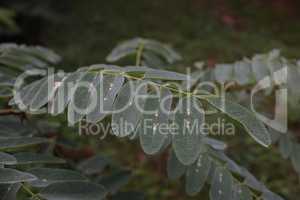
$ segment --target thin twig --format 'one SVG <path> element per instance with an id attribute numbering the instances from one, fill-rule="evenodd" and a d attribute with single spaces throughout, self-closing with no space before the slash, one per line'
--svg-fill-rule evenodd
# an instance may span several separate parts
<path id="1" fill-rule="evenodd" d="M 24 115 L 24 112 L 12 109 L 1 109 L 0 111 L 0 115 Z"/>

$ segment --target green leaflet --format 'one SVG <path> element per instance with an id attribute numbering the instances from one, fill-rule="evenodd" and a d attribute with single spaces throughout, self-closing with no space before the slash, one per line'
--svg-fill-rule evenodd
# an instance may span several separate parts
<path id="1" fill-rule="evenodd" d="M 169 90 L 165 89 L 161 89 L 158 94 L 151 94 L 152 96 L 148 96 L 145 101 L 144 110 L 142 117 L 139 133 L 141 145 L 145 153 L 150 154 L 155 154 L 160 151 L 166 140 L 168 136 L 169 132 L 169 113 L 171 108 L 172 100 L 172 94 Z"/>
<path id="2" fill-rule="evenodd" d="M 280 50 L 276 49 L 274 49 L 268 53 L 267 64 L 267 66 L 269 70 L 271 75 L 273 76 L 275 72 L 281 69 L 282 67 L 281 59 L 280 54 Z"/>
<path id="3" fill-rule="evenodd" d="M 112 130 L 114 135 L 121 137 L 127 136 L 134 131 L 138 123 L 141 116 L 141 107 L 142 109 L 144 104 L 143 99 L 141 96 L 146 94 L 146 90 L 147 86 L 145 81 L 128 81 L 121 89 L 114 103 L 113 108 L 114 113 L 112 115 Z"/>
<path id="4" fill-rule="evenodd" d="M 294 142 L 292 153 L 291 155 L 292 163 L 295 169 L 299 174 L 300 172 L 300 146 L 299 144 L 295 144 Z"/>
<path id="5" fill-rule="evenodd" d="M 227 144 L 221 141 L 211 138 L 207 137 L 203 137 L 203 143 L 207 144 L 213 148 L 217 150 L 225 150 L 227 148 Z"/>
<path id="6" fill-rule="evenodd" d="M 158 55 L 163 57 L 167 62 L 171 64 L 172 63 L 177 62 L 175 61 L 181 60 L 181 56 L 169 46 L 165 44 L 163 44 L 154 40 L 150 40 L 148 39 L 143 41 L 144 43 L 144 47 L 147 51 L 147 49 L 153 52 L 158 54 Z"/>
<path id="7" fill-rule="evenodd" d="M 35 180 L 36 180 L 36 178 L 35 176 L 28 173 L 25 173 L 14 169 L 0 168 L 0 184 L 11 184 L 23 182 L 29 182 Z"/>
<path id="8" fill-rule="evenodd" d="M 61 59 L 59 55 L 58 55 L 54 52 L 53 51 L 46 48 L 39 46 L 35 46 L 37 47 L 30 47 L 32 48 L 24 51 L 26 51 L 30 54 L 39 58 L 49 63 L 55 64 L 59 62 L 60 62 Z"/>
<path id="9" fill-rule="evenodd" d="M 217 98 L 210 98 L 209 97 L 208 102 L 219 110 L 223 112 L 227 115 L 235 120 L 241 124 L 250 136 L 251 136 L 260 144 L 266 147 L 268 147 L 271 143 L 271 137 L 263 123 L 257 119 L 253 113 L 238 104 L 225 100 L 224 103 L 221 99 Z"/>
<path id="10" fill-rule="evenodd" d="M 20 165 L 37 164 L 61 164 L 65 163 L 65 160 L 59 158 L 52 155 L 36 153 L 28 152 L 22 152 L 14 154 L 15 159 L 16 157 L 17 163 L 15 164 Z"/>
<path id="11" fill-rule="evenodd" d="M 252 200 L 252 197 L 250 189 L 245 185 L 235 184 L 233 187 L 233 193 L 232 200 Z"/>
<path id="12" fill-rule="evenodd" d="M 97 73 L 91 73 L 87 72 L 78 80 L 76 84 L 71 93 L 71 97 L 70 102 L 68 106 L 68 120 L 71 125 L 75 124 L 76 123 L 82 119 L 85 115 L 89 113 L 94 105 L 92 103 L 92 99 L 95 97 L 96 93 L 96 88 L 94 88 L 93 83 L 94 80 L 98 78 Z M 96 103 L 96 101 L 93 102 Z"/>
<path id="13" fill-rule="evenodd" d="M 215 78 L 218 82 L 223 83 L 227 82 L 228 81 L 232 80 L 233 74 L 233 66 L 229 64 L 220 64 L 216 65 L 214 72 Z"/>
<path id="14" fill-rule="evenodd" d="M 186 81 L 187 79 L 187 75 L 175 72 L 163 70 L 158 70 L 154 69 L 152 70 L 146 71 L 144 77 L 146 79 L 152 79 L 167 80 L 182 81 Z"/>
<path id="15" fill-rule="evenodd" d="M 84 73 L 80 72 L 76 71 L 78 72 L 74 72 L 68 75 L 62 80 L 61 84 L 57 89 L 55 95 L 51 101 L 50 103 L 51 103 L 50 113 L 54 115 L 57 115 L 63 112 L 65 108 L 68 104 L 71 99 L 72 95 L 72 91 L 76 84 L 78 80 L 79 79 L 80 79 L 83 74 Z"/>
<path id="16" fill-rule="evenodd" d="M 28 108 L 32 102 L 32 98 L 36 93 L 36 92 L 42 83 L 43 83 L 43 79 L 40 79 L 40 80 L 33 82 L 27 85 L 17 92 L 14 97 L 14 101 L 18 106 L 21 110 L 29 109 Z"/>
<path id="17" fill-rule="evenodd" d="M 261 80 L 270 74 L 269 70 L 268 69 L 267 63 L 267 59 L 265 55 L 255 55 L 252 59 L 252 70 L 257 81 Z"/>
<path id="18" fill-rule="evenodd" d="M 110 76 L 103 76 L 99 74 L 97 78 L 94 80 L 93 84 L 96 89 L 97 89 L 96 92 L 95 97 L 92 97 L 97 99 L 96 105 L 93 110 L 92 110 L 87 114 L 86 119 L 88 122 L 95 123 L 102 120 L 106 115 L 112 112 L 113 103 L 123 84 L 125 79 L 121 76 L 114 77 Z"/>
<path id="19" fill-rule="evenodd" d="M 103 185 L 108 191 L 109 193 L 114 194 L 122 187 L 128 183 L 130 179 L 131 175 L 131 172 L 126 170 L 121 170 L 123 171 L 118 171 L 113 173 L 112 175 L 100 177 L 99 184 Z"/>
<path id="20" fill-rule="evenodd" d="M 56 183 L 50 185 L 42 190 L 39 194 L 39 196 L 48 200 L 100 200 L 104 199 L 107 193 L 106 189 L 102 186 L 100 185 L 87 182 L 77 181 L 72 182 Z"/>
<path id="21" fill-rule="evenodd" d="M 0 151 L 4 151 L 13 150 L 19 148 L 21 148 L 29 146 L 36 145 L 49 142 L 48 141 L 48 140 L 44 138 L 32 137 L 20 137 L 16 138 L 0 138 Z"/>
<path id="22" fill-rule="evenodd" d="M 149 51 L 147 51 L 142 54 L 143 62 L 142 60 L 142 65 L 151 67 L 152 68 L 160 68 L 164 66 L 165 64 L 163 60 L 159 57 L 158 57 L 153 53 Z"/>
<path id="23" fill-rule="evenodd" d="M 107 61 L 110 62 L 115 62 L 121 59 L 122 58 L 132 54 L 135 54 L 139 45 L 141 41 L 141 39 L 139 38 L 133 38 L 135 39 L 128 40 L 121 43 L 111 51 L 111 52 L 106 58 Z"/>
<path id="24" fill-rule="evenodd" d="M 172 180 L 174 180 L 180 178 L 185 172 L 187 167 L 180 162 L 177 158 L 174 152 L 175 151 L 171 151 L 168 158 L 167 165 L 167 170 L 168 178 Z"/>
<path id="25" fill-rule="evenodd" d="M 204 122 L 204 116 L 203 112 L 200 108 L 201 104 L 196 98 L 187 98 L 189 97 L 180 99 L 175 115 L 173 125 L 177 128 L 172 131 L 172 145 L 175 153 L 180 162 L 181 162 L 185 165 L 189 165 L 196 161 L 199 155 L 200 151 L 200 146 L 203 135 L 201 127 Z"/>
<path id="26" fill-rule="evenodd" d="M 2 64 L 2 65 L 10 67 L 12 69 L 14 69 L 20 71 L 33 69 L 33 67 L 27 63 L 21 60 L 12 58 L 12 57 L 6 55 L 2 56 L 4 55 L 0 56 L 0 64 Z"/>
<path id="27" fill-rule="evenodd" d="M 28 123 L 24 122 L 21 121 L 18 117 L 14 116 L 2 116 L 0 119 L 0 133 L 1 137 L 11 137 L 9 138 L 18 137 L 31 135 L 37 132 L 34 130 Z"/>
<path id="28" fill-rule="evenodd" d="M 13 200 L 17 199 L 17 193 L 21 187 L 21 184 L 20 183 L 16 183 L 14 184 L 1 184 L 0 187 L 0 192 L 1 200 Z"/>
<path id="29" fill-rule="evenodd" d="M 217 167 L 215 170 L 215 171 L 211 185 L 210 191 L 209 195 L 211 200 L 231 200 L 232 194 L 232 186 L 233 182 L 231 173 L 226 169 L 222 167 Z"/>
<path id="30" fill-rule="evenodd" d="M 0 52 L 5 54 L 6 55 L 25 55 L 37 58 L 44 61 L 48 63 L 52 63 L 53 64 L 57 63 L 62 59 L 56 53 L 49 49 L 39 46 L 34 46 L 18 45 L 10 43 L 5 43 L 0 45 Z M 31 64 L 31 63 L 32 62 L 28 63 Z"/>
<path id="31" fill-rule="evenodd" d="M 227 156 L 224 152 L 225 151 L 219 151 L 211 150 L 212 155 L 213 155 L 221 160 L 226 163 L 228 169 L 232 172 L 241 176 L 244 176 L 243 169 L 244 168 L 242 168 L 234 161 Z"/>
<path id="32" fill-rule="evenodd" d="M 106 157 L 100 155 L 96 155 L 81 162 L 77 167 L 77 168 L 85 174 L 90 175 L 97 174 L 101 173 L 104 169 L 110 162 Z"/>
<path id="33" fill-rule="evenodd" d="M 84 177 L 79 173 L 75 171 L 63 169 L 43 168 L 35 168 L 27 171 L 28 173 L 32 174 L 37 177 L 37 180 L 31 181 L 29 184 L 34 187 L 46 187 L 51 184 L 56 183 L 66 182 L 79 181 L 83 181 L 87 179 Z"/>
<path id="34" fill-rule="evenodd" d="M 4 57 L 9 58 L 16 61 L 22 65 L 33 65 L 34 67 L 41 68 L 45 68 L 47 65 L 48 64 L 39 59 L 31 55 L 30 55 L 15 51 L 13 54 L 9 54 L 4 56 Z"/>
<path id="35" fill-rule="evenodd" d="M 300 77 L 299 69 L 294 65 L 289 65 L 289 67 L 287 69 L 288 76 L 287 87 L 289 90 L 289 94 L 295 95 L 297 97 L 299 97 L 300 96 L 300 92 L 298 86 L 299 85 L 294 83 L 297 83 L 299 81 Z M 290 95 L 288 96 L 291 97 Z"/>
<path id="36" fill-rule="evenodd" d="M 241 62 L 236 62 L 234 65 L 234 78 L 237 83 L 241 85 L 243 85 L 248 84 L 251 80 L 252 76 L 251 67 L 251 63 L 244 61 L 239 61 Z"/>
<path id="37" fill-rule="evenodd" d="M 32 99 L 30 103 L 30 110 L 32 110 L 34 111 L 39 109 L 47 103 L 52 99 L 56 88 L 55 84 L 56 84 L 61 81 L 63 77 L 60 77 L 62 76 L 58 74 L 54 74 L 43 78 L 42 80 L 41 78 L 41 84 L 39 87 L 32 90 L 35 94 L 32 98 Z"/>
<path id="38" fill-rule="evenodd" d="M 6 153 L 0 152 L 0 165 L 13 165 L 17 163 L 17 162 L 16 158 L 12 155 Z"/>
<path id="39" fill-rule="evenodd" d="M 16 77 L 12 76 L 5 72 L 0 71 L 0 86 L 14 86 L 15 78 Z"/>
<path id="40" fill-rule="evenodd" d="M 169 46 L 153 40 L 141 38 L 134 38 L 129 40 L 128 40 L 121 43 L 115 47 L 107 57 L 106 60 L 109 62 L 115 62 L 127 56 L 133 55 L 137 53 L 141 45 L 143 45 L 142 53 L 141 51 L 143 58 L 147 61 L 149 61 L 148 57 L 151 55 L 153 61 L 153 57 L 157 60 L 162 58 L 166 62 L 170 64 L 182 59 L 180 55 L 170 47 Z M 144 54 L 146 54 L 145 58 Z M 144 63 L 147 64 L 149 63 Z"/>
<path id="41" fill-rule="evenodd" d="M 288 134 L 286 135 L 282 135 L 279 140 L 279 149 L 281 154 L 284 159 L 285 159 L 289 158 L 292 152 L 293 148 L 293 144 L 291 140 L 288 135 Z"/>
<path id="42" fill-rule="evenodd" d="M 200 155 L 197 161 L 193 164 L 189 166 L 188 166 L 186 174 L 186 182 L 185 189 L 187 193 L 187 194 L 192 196 L 195 195 L 200 192 L 204 185 L 206 181 L 209 174 L 210 169 L 211 165 L 211 161 L 208 156 L 207 154 L 200 154 Z"/>

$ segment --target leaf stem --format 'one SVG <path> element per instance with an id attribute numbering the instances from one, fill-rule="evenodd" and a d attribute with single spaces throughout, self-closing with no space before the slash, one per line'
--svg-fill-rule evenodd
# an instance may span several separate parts
<path id="1" fill-rule="evenodd" d="M 150 82 L 152 84 L 157 86 L 160 87 L 168 89 L 171 91 L 184 95 L 191 97 L 194 97 L 200 99 L 205 100 L 210 97 L 216 95 L 196 95 L 195 93 L 178 89 L 171 87 L 167 84 L 161 84 L 151 81 L 147 81 Z M 116 76 L 116 75 L 125 77 L 129 79 L 136 80 L 144 80 L 144 78 L 140 78 L 138 77 L 132 76 L 123 72 L 119 73 L 113 73 L 112 71 L 104 70 L 101 72 L 104 74 L 112 75 Z"/>
<path id="2" fill-rule="evenodd" d="M 140 66 L 141 62 L 141 59 L 144 47 L 144 43 L 142 42 L 140 42 L 137 52 L 136 61 L 136 66 Z"/>
<path id="3" fill-rule="evenodd" d="M 31 194 L 32 199 L 40 200 L 42 199 L 38 196 L 39 195 L 34 193 L 29 189 L 31 188 L 27 187 L 24 183 L 21 183 L 21 185 L 24 191 L 26 191 L 30 196 Z"/>

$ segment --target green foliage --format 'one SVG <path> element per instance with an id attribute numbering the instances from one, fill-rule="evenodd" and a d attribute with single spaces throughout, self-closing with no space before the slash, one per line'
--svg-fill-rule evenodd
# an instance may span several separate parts
<path id="1" fill-rule="evenodd" d="M 297 83 L 300 77 L 299 62 L 296 60 L 288 59 L 281 55 L 279 49 L 275 49 L 265 54 L 259 54 L 255 55 L 251 58 L 244 58 L 243 60 L 230 64 L 216 64 L 215 68 L 211 69 L 202 70 L 193 72 L 192 76 L 191 87 L 196 85 L 199 81 L 215 81 L 221 83 L 230 82 L 234 82 L 237 86 L 241 87 L 245 87 L 246 90 L 248 86 L 253 86 L 266 77 L 271 79 L 270 87 L 266 89 L 265 94 L 268 95 L 273 94 L 270 92 L 278 87 L 285 86 L 285 84 L 288 91 L 289 96 L 288 101 L 288 105 L 289 119 L 292 121 L 297 121 L 298 119 L 299 102 L 300 96 L 299 90 L 297 86 Z M 286 83 L 284 79 L 285 77 L 286 74 Z M 288 67 L 285 69 L 283 68 Z"/>
<path id="2" fill-rule="evenodd" d="M 257 54 L 250 59 L 246 58 L 231 64 L 217 64 L 215 68 L 194 72 L 193 76 L 194 78 L 191 82 L 191 87 L 195 87 L 199 81 L 215 81 L 221 83 L 233 81 L 238 87 L 233 87 L 233 93 L 235 89 L 238 91 L 244 90 L 256 84 L 261 80 L 266 78 L 270 78 L 272 82 L 271 82 L 270 87 L 265 89 L 264 96 L 270 96 L 274 95 L 273 91 L 280 87 L 286 87 L 288 91 L 288 117 L 291 122 L 296 122 L 299 117 L 298 113 L 299 107 L 299 91 L 297 81 L 298 83 L 300 77 L 299 64 L 296 60 L 290 60 L 282 56 L 279 50 L 275 49 L 268 53 L 264 54 Z M 291 129 L 287 134 L 282 134 L 270 129 L 271 139 L 266 132 L 265 127 L 259 122 L 250 119 L 251 115 L 248 112 L 247 117 L 239 116 L 246 123 L 259 123 L 250 127 L 256 128 L 255 130 L 250 132 L 253 138 L 261 137 L 256 141 L 264 141 L 266 145 L 274 144 L 278 143 L 279 149 L 281 154 L 284 159 L 290 159 L 296 171 L 300 174 L 299 155 L 298 151 L 299 145 Z M 236 110 L 229 105 L 225 107 L 229 109 L 227 113 L 234 112 L 234 115 L 240 115 L 241 113 L 233 111 Z M 286 76 L 287 78 L 286 83 L 281 80 Z M 239 98 L 234 100 L 239 101 Z M 284 72 L 283 69 L 286 67 Z"/>
<path id="3" fill-rule="evenodd" d="M 8 97 L 12 96 L 12 90 L 16 80 L 17 75 L 21 74 L 27 70 L 34 69 L 40 70 L 42 69 L 46 69 L 51 66 L 58 63 L 61 59 L 57 54 L 50 50 L 43 47 L 35 46 L 37 47 L 28 46 L 24 45 L 8 44 L 1 44 L 0 47 L 0 97 Z M 27 93 L 27 98 L 32 98 L 32 93 Z M 37 103 L 40 104 L 41 102 Z"/>
<path id="4" fill-rule="evenodd" d="M 182 59 L 180 55 L 168 45 L 160 43 L 160 42 L 153 40 L 141 38 L 135 38 L 123 42 L 116 46 L 107 57 L 106 60 L 109 62 L 115 62 L 125 57 L 130 56 L 136 56 L 136 66 L 140 65 L 158 68 L 165 66 L 167 64 L 171 64 Z"/>
<path id="5" fill-rule="evenodd" d="M 141 49 L 153 51 L 162 56 L 169 62 L 174 61 L 174 52 L 157 42 L 146 40 L 135 39 L 116 48 L 110 56 L 110 60 L 116 60 L 126 55 L 129 47 L 133 49 L 131 53 L 137 51 L 137 66 L 122 67 L 109 65 L 95 65 L 80 68 L 74 72 L 66 74 L 57 73 L 52 76 L 58 84 L 51 85 L 46 77 L 32 82 L 19 89 L 20 99 L 15 96 L 9 103 L 28 113 L 35 113 L 46 105 L 50 105 L 50 113 L 54 115 L 61 114 L 68 105 L 68 121 L 72 126 L 78 122 L 82 123 L 86 118 L 88 122 L 103 122 L 104 116 L 111 115 L 113 124 L 120 124 L 123 119 L 134 125 L 132 129 L 112 128 L 113 134 L 119 137 L 131 136 L 137 131 L 143 150 L 148 154 L 156 154 L 171 146 L 171 152 L 168 162 L 168 174 L 170 178 L 175 179 L 185 174 L 186 182 L 186 190 L 189 195 L 194 195 L 201 191 L 206 182 L 210 187 L 210 200 L 255 198 L 259 199 L 282 198 L 271 192 L 247 170 L 236 163 L 225 155 L 226 144 L 210 137 L 207 133 L 198 134 L 188 127 L 195 120 L 202 124 L 207 120 L 204 113 L 208 105 L 222 112 L 230 119 L 239 125 L 259 143 L 264 146 L 269 146 L 271 142 L 271 135 L 265 127 L 249 110 L 238 104 L 226 101 L 227 109 L 222 109 L 218 98 L 212 98 L 206 94 L 196 94 L 182 88 L 173 87 L 170 81 L 180 82 L 186 80 L 187 76 L 179 73 L 139 66 L 141 53 Z M 15 160 L 23 165 L 31 165 L 47 163 L 63 164 L 62 160 L 51 155 L 51 145 L 54 141 L 40 136 L 37 130 L 36 134 L 28 135 L 21 133 L 19 137 L 4 136 L 0 138 L 0 151 L 6 152 L 3 156 L 4 170 L 10 170 L 9 177 L 4 177 L 1 183 L 6 184 L 20 183 L 22 188 L 34 198 L 43 198 L 51 200 L 74 199 L 102 199 L 106 196 L 116 194 L 128 181 L 130 177 L 130 172 L 122 170 L 116 170 L 112 175 L 92 177 L 96 174 L 102 173 L 105 167 L 111 164 L 108 159 L 97 156 L 89 159 L 70 169 L 37 167 L 31 168 L 25 172 L 21 170 L 11 169 L 9 164 L 14 165 Z M 141 102 L 142 107 L 155 112 L 155 115 L 147 115 L 139 111 L 133 102 L 138 94 L 153 94 L 153 86 L 159 87 L 160 98 L 154 99 L 147 99 Z M 180 124 L 178 133 L 172 133 L 172 137 L 168 137 L 159 132 L 155 127 L 166 122 Z M 102 104 L 108 109 L 109 113 L 102 113 L 97 110 L 89 111 L 87 107 L 90 101 L 98 96 L 92 95 L 99 95 L 103 102 L 110 101 Z M 35 152 L 43 155 L 35 156 L 31 153 L 27 152 L 14 156 L 7 153 L 28 147 L 43 147 L 46 144 L 47 154 L 40 150 Z M 170 111 L 170 115 L 163 115 L 158 106 L 161 99 L 166 94 L 173 97 L 166 103 Z M 141 132 L 140 125 L 149 118 L 157 122 L 150 127 L 150 135 Z M 92 93 L 86 88 L 78 87 L 82 81 L 103 89 L 103 93 Z M 215 73 L 223 76 L 216 79 L 225 82 L 231 79 L 232 71 L 227 69 L 226 73 Z M 78 114 L 73 108 L 75 104 L 86 112 Z M 189 99 L 193 101 L 201 110 L 188 106 Z M 73 88 L 69 88 L 67 92 L 63 90 L 70 82 L 75 83 Z M 130 106 L 120 112 L 112 113 L 127 104 Z M 172 113 L 175 108 L 185 111 Z M 240 65 L 233 70 L 243 70 Z M 31 187 L 39 191 L 33 194 Z M 242 84 L 244 79 L 235 79 Z M 76 169 L 80 170 L 84 175 L 74 171 Z M 237 73 L 244 75 L 245 71 Z M 144 87 L 138 89 L 142 83 Z M 44 93 L 50 89 L 51 93 Z M 58 95 L 60 91 L 65 95 Z M 298 160 L 294 158 L 296 166 Z M 223 116 L 221 112 L 216 115 Z M 182 134 L 186 131 L 190 134 Z"/>
<path id="6" fill-rule="evenodd" d="M 83 197 L 87 199 L 103 199 L 108 193 L 117 194 L 120 188 L 118 186 L 122 181 L 122 185 L 127 183 L 122 174 L 103 175 L 103 179 L 111 180 L 109 184 L 116 185 L 112 192 L 110 188 L 105 187 L 94 177 L 101 178 L 100 174 L 103 174 L 104 167 L 108 166 L 110 163 L 107 159 L 99 155 L 96 156 L 83 161 L 71 169 L 65 169 L 67 161 L 61 158 L 54 156 L 51 151 L 43 152 L 41 150 L 48 146 L 43 143 L 48 142 L 55 142 L 43 138 L 39 138 L 28 134 L 25 136 L 1 136 L 1 145 L 0 162 L 3 166 L 0 170 L 0 187 L 7 188 L 0 192 L 2 198 L 8 196 L 15 200 L 16 198 L 10 197 L 22 192 L 21 188 L 33 198 L 38 199 L 46 198 L 44 199 L 82 199 Z M 5 120 L 9 123 L 10 117 Z M 34 154 L 32 150 L 38 151 Z M 37 193 L 32 191 L 40 191 Z M 18 130 L 18 125 L 15 129 Z"/>

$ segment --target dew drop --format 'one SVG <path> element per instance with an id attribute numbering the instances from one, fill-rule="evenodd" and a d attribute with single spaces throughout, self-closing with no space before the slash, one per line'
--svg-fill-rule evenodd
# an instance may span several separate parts
<path id="1" fill-rule="evenodd" d="M 154 124 L 153 129 L 153 131 L 156 131 L 157 129 L 157 124 Z"/>
<path id="2" fill-rule="evenodd" d="M 190 109 L 187 109 L 187 114 L 189 117 L 191 113 Z"/>
<path id="3" fill-rule="evenodd" d="M 222 182 L 223 180 L 223 174 L 220 174 L 219 177 L 219 182 Z"/>
<path id="4" fill-rule="evenodd" d="M 155 117 L 158 117 L 158 113 L 155 113 Z"/>
<path id="5" fill-rule="evenodd" d="M 105 101 L 108 99 L 105 97 L 104 100 Z"/>
<path id="6" fill-rule="evenodd" d="M 111 88 L 115 85 L 113 83 L 110 83 L 110 88 Z"/>
<path id="7" fill-rule="evenodd" d="M 197 162 L 197 166 L 200 167 L 202 166 L 202 156 L 200 156 Z"/>
<path id="8" fill-rule="evenodd" d="M 218 194 L 221 195 L 222 195 L 223 192 L 220 190 L 218 190 Z"/>

